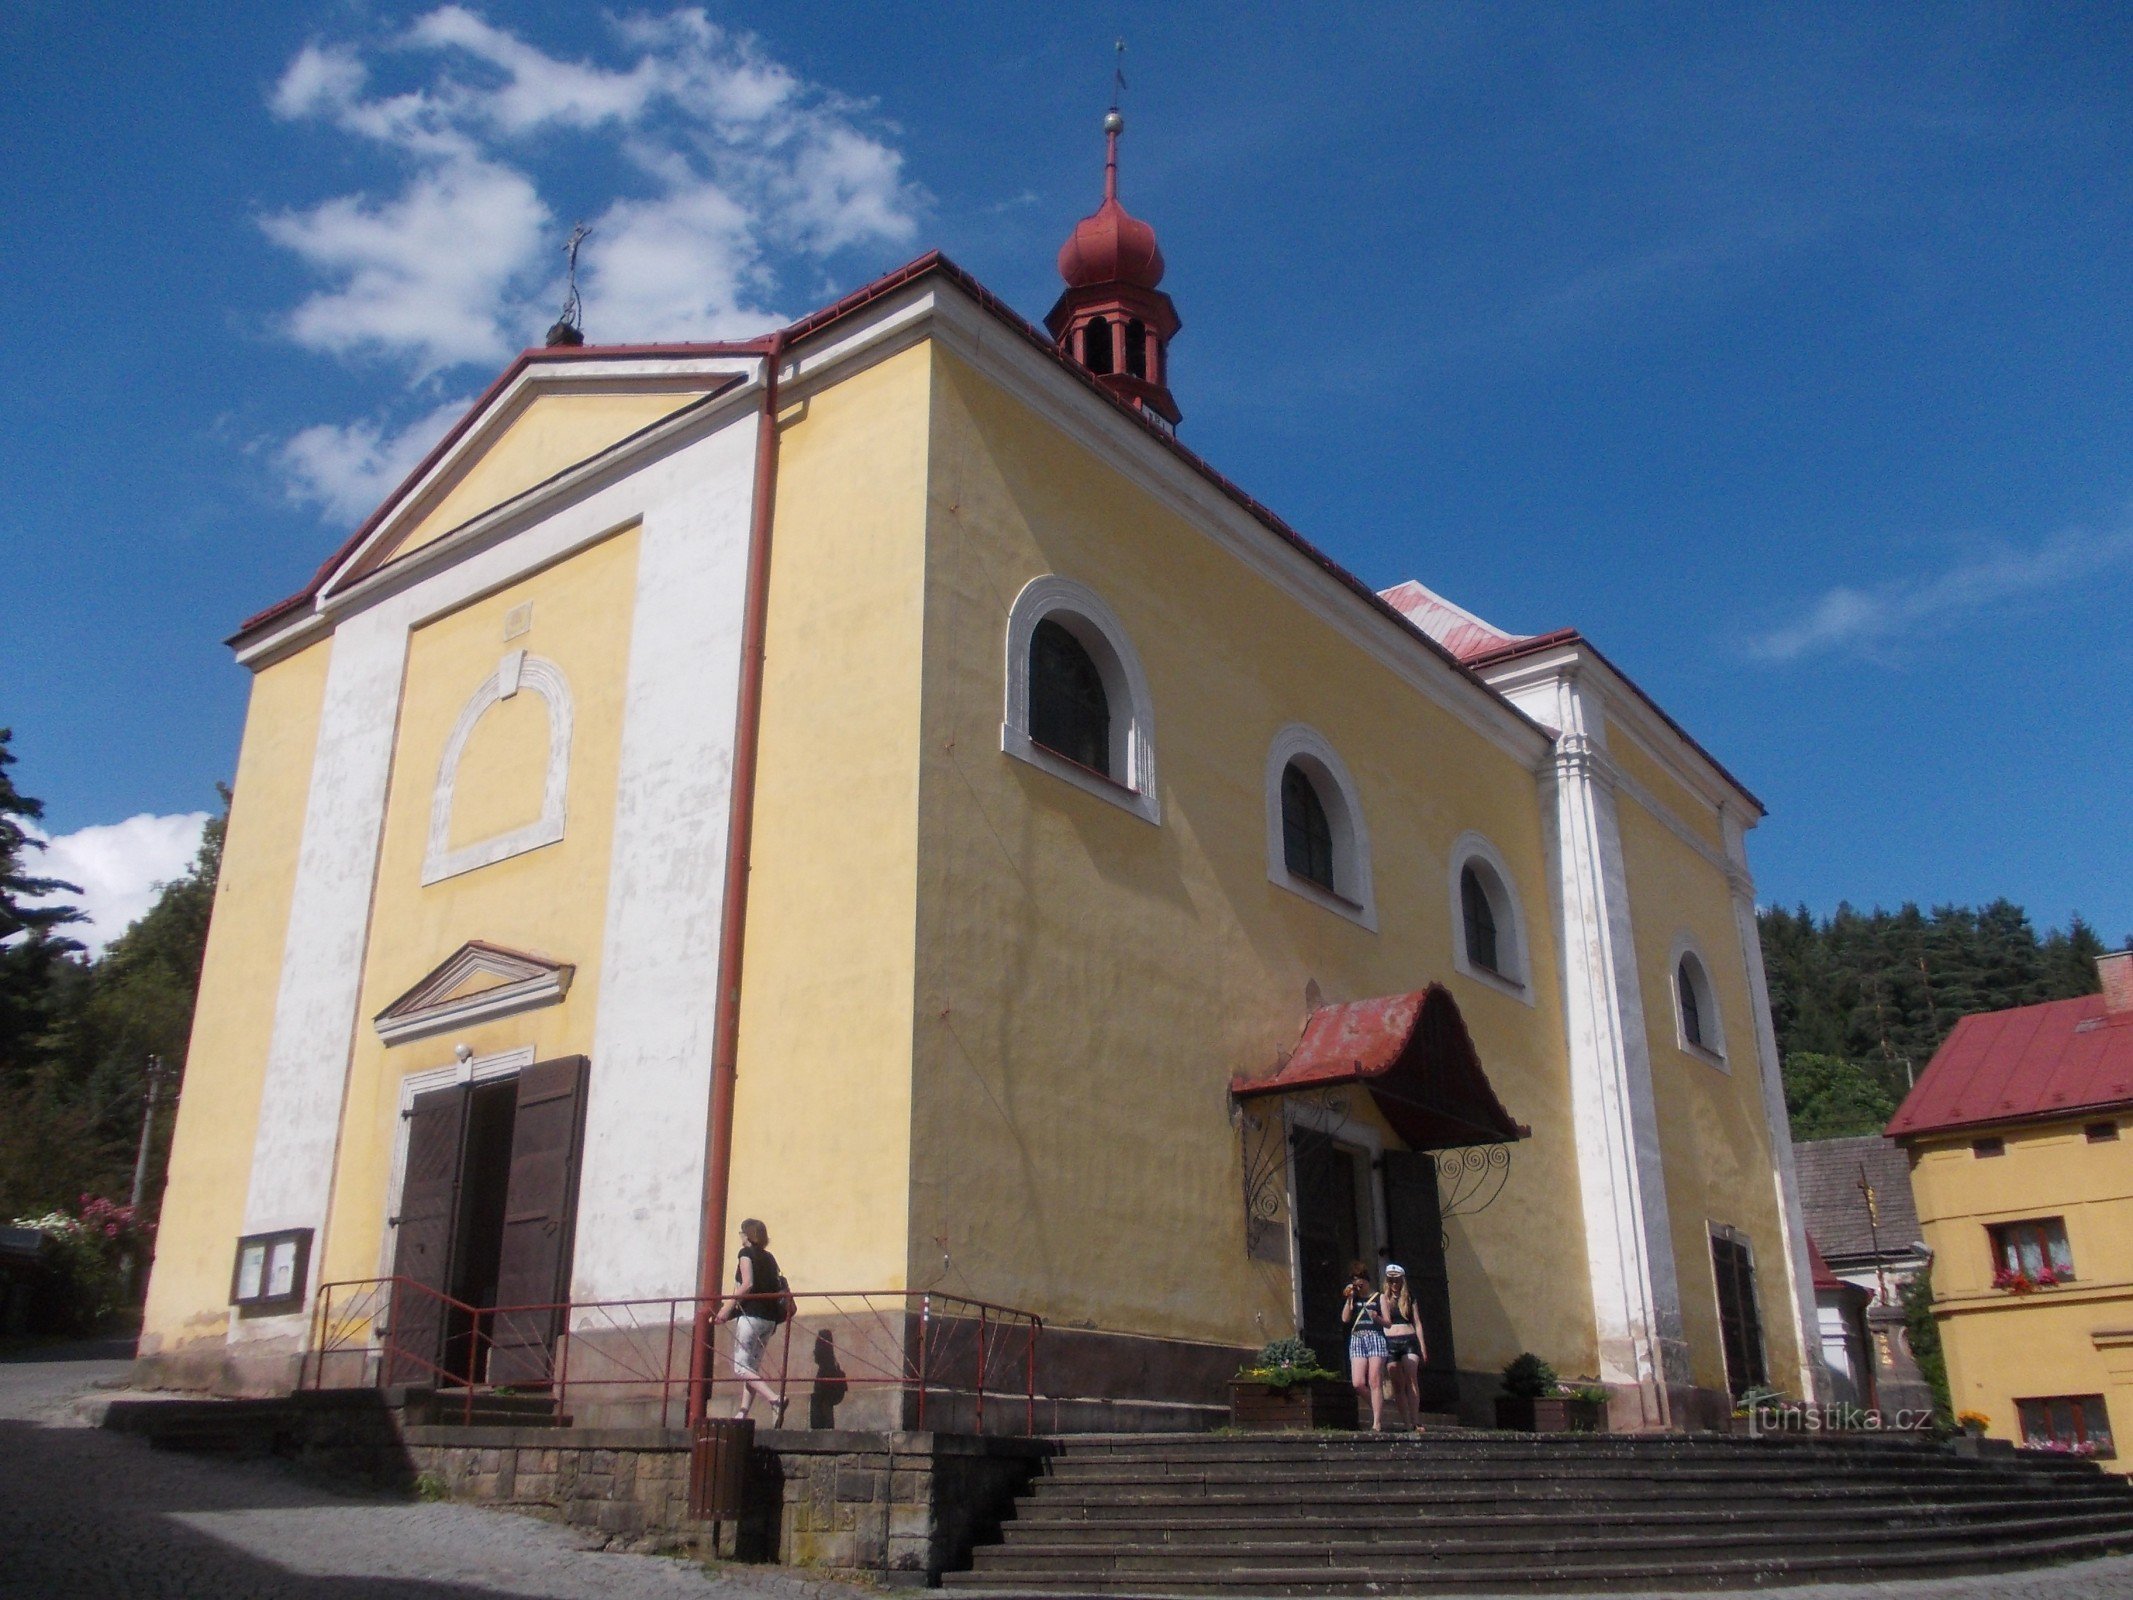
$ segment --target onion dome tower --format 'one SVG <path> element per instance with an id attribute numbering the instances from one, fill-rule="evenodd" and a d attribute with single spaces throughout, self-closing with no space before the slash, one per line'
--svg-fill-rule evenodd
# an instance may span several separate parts
<path id="1" fill-rule="evenodd" d="M 1107 146 L 1104 201 L 1095 212 L 1078 223 L 1059 253 L 1058 266 L 1066 287 L 1045 321 L 1059 349 L 1128 403 L 1173 429 L 1182 418 L 1168 386 L 1168 345 L 1182 324 L 1170 297 L 1158 288 L 1166 267 L 1152 227 L 1128 213 L 1118 199 L 1118 145 L 1125 121 L 1115 107 L 1104 118 Z"/>

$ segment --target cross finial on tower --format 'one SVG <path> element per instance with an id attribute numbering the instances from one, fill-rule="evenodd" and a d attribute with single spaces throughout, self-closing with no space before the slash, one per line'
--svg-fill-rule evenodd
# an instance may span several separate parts
<path id="1" fill-rule="evenodd" d="M 582 328 L 582 303 L 576 277 L 579 249 L 593 229 L 581 221 L 577 223 L 565 244 L 568 292 L 564 308 L 546 336 L 547 346 L 576 346 L 585 343 Z"/>

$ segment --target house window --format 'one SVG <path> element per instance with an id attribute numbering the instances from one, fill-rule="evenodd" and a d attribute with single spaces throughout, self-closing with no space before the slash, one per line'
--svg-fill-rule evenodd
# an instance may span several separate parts
<path id="1" fill-rule="evenodd" d="M 1461 872 L 1461 894 L 1463 925 L 1468 960 L 1477 966 L 1496 972 L 1501 970 L 1498 949 L 1498 929 L 1495 915 L 1477 868 L 1470 863 Z"/>
<path id="2" fill-rule="evenodd" d="M 2084 1129 L 2085 1138 L 2091 1143 L 2114 1142 L 2120 1138 L 2118 1124 L 2114 1121 L 2101 1121 L 2087 1124 Z"/>
<path id="3" fill-rule="evenodd" d="M 1450 853 L 1454 969 L 1530 999 L 1522 913 L 1510 885 L 1509 864 L 1493 844 L 1477 832 L 1468 832 L 1455 841 Z"/>
<path id="4" fill-rule="evenodd" d="M 1981 1159 L 2003 1156 L 2005 1148 L 2003 1139 L 1995 1136 L 1976 1139 L 1972 1144 L 1973 1157 Z"/>
<path id="5" fill-rule="evenodd" d="M 1152 705 L 1145 673 L 1121 621 L 1101 598 L 1080 583 L 1050 574 L 1027 583 L 1012 605 L 1007 626 L 1002 752 L 1155 824 L 1160 821 L 1155 778 Z"/>
<path id="6" fill-rule="evenodd" d="M 1722 1344 L 1729 1391 L 1736 1400 L 1749 1389 L 1767 1384 L 1766 1362 L 1751 1252 L 1746 1240 L 1731 1229 L 1713 1230 L 1711 1248 Z"/>
<path id="7" fill-rule="evenodd" d="M 2048 1284 L 2072 1279 L 2075 1274 L 2062 1218 L 2053 1217 L 1992 1225 L 1988 1229 L 1995 1270 L 1995 1281 L 2003 1286 L 2019 1278 L 2033 1284 Z"/>
<path id="8" fill-rule="evenodd" d="M 2024 1446 L 2095 1456 L 2116 1456 L 2104 1399 L 2100 1394 L 2019 1399 L 2015 1400 Z"/>
<path id="9" fill-rule="evenodd" d="M 1277 734 L 1269 748 L 1265 776 L 1268 876 L 1270 881 L 1372 930 L 1376 929 L 1368 839 L 1354 783 L 1339 755 L 1316 730 L 1294 723 Z"/>
<path id="10" fill-rule="evenodd" d="M 1088 650 L 1058 622 L 1048 618 L 1037 624 L 1031 639 L 1029 694 L 1029 736 L 1034 742 L 1109 778 L 1111 774 L 1110 708 L 1101 675 Z"/>
<path id="11" fill-rule="evenodd" d="M 1285 767 L 1282 778 L 1282 816 L 1285 865 L 1292 874 L 1315 883 L 1330 892 L 1338 892 L 1333 857 L 1333 839 L 1330 821 L 1311 778 L 1293 761 Z"/>
<path id="12" fill-rule="evenodd" d="M 1677 979 L 1680 995 L 1681 1021 L 1684 1036 L 1688 1043 L 1700 1048 L 1705 1045 L 1696 980 L 1691 958 L 1684 957 L 1677 967 Z"/>

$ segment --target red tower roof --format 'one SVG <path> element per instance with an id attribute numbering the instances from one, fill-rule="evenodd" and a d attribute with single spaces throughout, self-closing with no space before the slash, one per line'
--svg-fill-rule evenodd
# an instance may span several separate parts
<path id="1" fill-rule="evenodd" d="M 1118 141 L 1124 122 L 1115 110 L 1105 118 L 1107 145 L 1104 200 L 1096 212 L 1078 222 L 1058 255 L 1058 269 L 1069 288 L 1121 283 L 1145 289 L 1157 288 L 1166 269 L 1153 227 L 1129 214 L 1117 197 Z"/>

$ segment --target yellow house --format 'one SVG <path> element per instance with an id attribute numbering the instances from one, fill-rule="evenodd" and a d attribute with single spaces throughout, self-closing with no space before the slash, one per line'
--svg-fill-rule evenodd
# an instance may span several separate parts
<path id="1" fill-rule="evenodd" d="M 292 1385 L 353 1285 L 393 1280 L 392 1355 L 416 1375 L 450 1365 L 455 1316 L 551 1305 L 494 1333 L 489 1381 L 547 1382 L 558 1344 L 626 1300 L 683 1329 L 728 1278 L 731 1222 L 762 1217 L 794 1289 L 964 1297 L 1039 1314 L 1047 1416 L 1115 1427 L 1207 1422 L 1244 1353 L 1301 1328 L 1338 1357 L 1337 1295 L 1347 1259 L 1402 1260 L 1423 1292 L 1434 1402 L 1485 1416 L 1500 1365 L 1526 1348 L 1608 1385 L 1617 1427 L 1698 1426 L 1754 1382 L 1814 1395 L 1822 1378 L 1745 850 L 1759 803 L 1580 634 L 1507 635 L 1413 582 L 1375 594 L 1178 442 L 1160 250 L 1116 200 L 1115 128 L 1106 199 L 1061 252 L 1066 288 L 1041 333 L 934 254 L 761 341 L 528 350 L 299 594 L 248 621 L 231 642 L 253 688 L 141 1353 L 150 1377 L 264 1393 Z"/>
<path id="2" fill-rule="evenodd" d="M 2101 994 L 1967 1017 L 1951 1032 L 1887 1129 L 1910 1151 L 1912 1188 L 1932 1260 L 1935 1301 L 1954 1407 L 1990 1417 L 1989 1433 L 2029 1445 L 2096 1455 L 2118 1469 L 2111 1418 L 2133 1419 L 2133 1171 L 2124 1136 L 2133 1122 L 2133 950 L 2100 956 Z"/>

